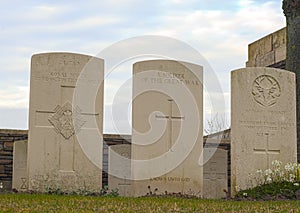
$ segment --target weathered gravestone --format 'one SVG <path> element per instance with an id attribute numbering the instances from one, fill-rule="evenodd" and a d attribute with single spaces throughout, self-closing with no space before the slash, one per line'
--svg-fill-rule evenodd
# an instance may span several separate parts
<path id="1" fill-rule="evenodd" d="M 202 193 L 203 174 L 201 163 L 202 162 L 201 155 L 203 147 L 202 121 L 203 117 L 202 99 L 203 95 L 202 84 L 202 67 L 198 65 L 188 63 L 169 60 L 152 60 L 135 63 L 133 66 L 133 95 L 132 118 L 133 133 L 132 134 L 132 188 L 133 196 L 141 196 L 153 193 L 159 194 L 166 193 L 177 193 L 199 195 Z"/>
<path id="2" fill-rule="evenodd" d="M 20 191 L 26 191 L 28 188 L 27 169 L 27 148 L 28 144 L 27 140 L 21 140 L 23 141 L 18 141 L 14 142 L 13 159 L 13 173 L 12 188 L 17 190 Z"/>
<path id="3" fill-rule="evenodd" d="M 206 198 L 213 199 L 226 198 L 226 192 L 228 192 L 228 163 L 227 150 L 222 149 L 218 148 L 204 148 L 204 157 L 203 161 L 207 163 L 204 164 L 203 173 L 203 196 Z"/>
<path id="4" fill-rule="evenodd" d="M 94 135 L 102 131 L 103 91 L 103 60 L 84 55 L 69 53 L 46 53 L 34 55 L 31 62 L 30 106 L 29 116 L 28 167 L 29 190 L 44 191 L 47 189 L 59 189 L 65 191 L 76 191 L 80 190 L 95 191 L 99 191 L 102 186 L 102 171 L 97 165 L 101 165 L 102 161 L 102 141 L 95 141 Z M 74 91 L 79 87 L 98 88 L 99 85 L 99 90 L 96 94 L 96 98 L 92 96 L 93 92 L 89 91 L 85 93 L 83 100 L 77 103 L 73 103 Z M 90 153 L 93 151 L 100 156 L 93 156 L 89 158 L 86 152 Z M 91 106 L 81 102 L 87 102 L 91 99 L 96 102 Z"/>
<path id="5" fill-rule="evenodd" d="M 280 160 L 285 164 L 289 162 L 296 162 L 296 122 L 295 75 L 288 71 L 272 68 L 246 68 L 233 71 L 231 74 L 231 152 L 231 187 L 232 195 L 234 195 L 236 189 L 245 189 L 254 185 L 250 185 L 249 174 L 254 174 L 259 169 L 266 169 L 271 167 L 272 160 Z"/>
<path id="6" fill-rule="evenodd" d="M 110 190 L 113 190 L 118 189 L 119 195 L 129 197 L 127 196 L 131 196 L 131 162 L 130 164 L 131 158 L 131 145 L 127 144 L 123 144 L 121 145 L 114 145 L 109 147 L 108 176 L 108 186 Z M 122 159 L 120 161 L 120 158 L 124 158 Z"/>

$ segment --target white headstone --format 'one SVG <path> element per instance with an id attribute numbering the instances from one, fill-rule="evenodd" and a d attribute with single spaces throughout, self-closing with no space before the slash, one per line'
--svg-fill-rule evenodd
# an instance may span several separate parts
<path id="1" fill-rule="evenodd" d="M 153 60 L 134 63 L 133 70 L 133 90 L 132 123 L 133 128 L 132 141 L 132 176 L 133 180 L 132 184 L 133 196 L 142 196 L 148 193 L 164 194 L 165 193 L 177 193 L 197 195 L 201 195 L 202 191 L 203 175 L 201 154 L 203 147 L 202 121 L 203 117 L 202 99 L 203 95 L 202 84 L 202 67 L 198 65 L 188 63 L 169 60 Z"/>
<path id="2" fill-rule="evenodd" d="M 17 190 L 20 191 L 26 191 L 28 188 L 27 169 L 27 140 L 21 140 L 23 141 L 18 141 L 14 142 L 13 159 L 13 173 L 12 188 Z"/>
<path id="3" fill-rule="evenodd" d="M 204 162 L 207 162 L 204 164 L 203 173 L 203 189 L 204 193 L 203 193 L 205 198 L 214 199 L 226 198 L 226 192 L 228 192 L 228 162 L 227 151 L 223 149 L 217 148 L 204 148 Z"/>
<path id="4" fill-rule="evenodd" d="M 31 62 L 30 106 L 29 117 L 28 166 L 29 190 L 44 191 L 48 188 L 59 189 L 65 191 L 76 191 L 80 190 L 95 191 L 99 191 L 102 187 L 102 170 L 97 166 L 102 164 L 102 140 L 95 142 L 92 136 L 98 133 L 102 134 L 103 124 L 102 118 L 103 106 L 103 69 L 104 63 L 102 59 L 84 55 L 69 53 L 47 53 L 34 55 Z M 74 92 L 78 87 L 91 86 L 100 87 L 96 97 L 91 97 L 92 92 L 86 92 L 84 102 L 94 98 L 95 100 L 94 108 L 89 106 L 84 103 L 73 103 Z M 100 156 L 90 158 L 86 153 L 92 150 Z M 85 70 L 84 74 L 81 72 Z"/>
<path id="5" fill-rule="evenodd" d="M 120 196 L 124 196 L 126 197 L 131 196 L 131 166 L 130 162 L 131 158 L 131 145 L 129 144 L 124 144 L 120 145 L 114 145 L 109 147 L 108 176 L 108 186 L 110 190 L 113 190 L 118 189 L 118 191 Z M 120 157 L 125 157 L 121 161 Z"/>
<path id="6" fill-rule="evenodd" d="M 272 160 L 280 160 L 285 164 L 289 162 L 296 162 L 296 117 L 295 74 L 287 71 L 273 68 L 246 68 L 233 71 L 231 74 L 231 152 L 231 187 L 232 195 L 234 195 L 236 189 L 245 189 L 254 186 L 249 183 L 249 174 L 254 174 L 259 169 L 266 169 L 271 167 Z"/>

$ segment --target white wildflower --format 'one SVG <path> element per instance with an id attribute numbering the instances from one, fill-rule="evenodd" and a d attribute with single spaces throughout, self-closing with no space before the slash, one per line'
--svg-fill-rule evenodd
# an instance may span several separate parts
<path id="1" fill-rule="evenodd" d="M 285 170 L 288 172 L 296 172 L 298 168 L 298 164 L 297 163 L 291 164 L 293 163 L 289 163 L 285 165 Z"/>
<path id="2" fill-rule="evenodd" d="M 293 169 L 296 170 L 298 169 L 298 164 L 296 163 L 293 164 Z"/>
<path id="3" fill-rule="evenodd" d="M 4 188 L 3 187 L 3 183 L 1 181 L 0 183 L 0 189 Z"/>
<path id="4" fill-rule="evenodd" d="M 273 162 L 272 160 L 272 166 L 277 168 L 281 166 L 282 164 L 282 162 L 278 160 L 274 160 Z"/>
<path id="5" fill-rule="evenodd" d="M 245 191 L 243 194 L 244 197 L 247 197 L 248 195 Z"/>
<path id="6" fill-rule="evenodd" d="M 271 183 L 272 182 L 272 178 L 269 176 L 267 176 L 266 181 L 267 183 Z"/>
<path id="7" fill-rule="evenodd" d="M 285 170 L 288 172 L 292 171 L 292 165 L 293 164 L 289 163 L 285 165 Z"/>
<path id="8" fill-rule="evenodd" d="M 255 173 L 251 175 L 250 174 L 248 178 L 255 179 L 255 183 L 260 184 L 266 184 L 274 182 L 280 182 L 284 181 L 287 182 L 294 183 L 294 186 L 300 186 L 300 181 L 299 183 L 300 177 L 300 164 L 294 163 L 287 163 L 287 164 L 283 166 L 281 161 L 275 160 L 273 161 L 272 162 L 272 167 L 268 169 L 264 170 L 259 169 L 255 171 Z M 241 191 L 238 188 L 237 191 Z M 252 181 L 251 179 L 250 182 Z"/>
<path id="9" fill-rule="evenodd" d="M 296 177 L 294 174 L 289 174 L 289 177 L 288 182 L 294 182 Z"/>
<path id="10" fill-rule="evenodd" d="M 268 176 L 272 174 L 272 170 L 271 169 L 267 169 L 266 171 L 265 169 L 265 175 Z"/>
<path id="11" fill-rule="evenodd" d="M 258 174 L 262 174 L 264 172 L 260 169 L 259 169 L 255 172 Z"/>

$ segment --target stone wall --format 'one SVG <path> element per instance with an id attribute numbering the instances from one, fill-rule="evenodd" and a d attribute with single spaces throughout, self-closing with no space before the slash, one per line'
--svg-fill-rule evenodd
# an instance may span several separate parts
<path id="1" fill-rule="evenodd" d="M 246 67 L 264 67 L 285 68 L 286 50 L 286 28 L 283 28 L 262 38 L 248 45 L 248 62 L 246 62 Z"/>
<path id="2" fill-rule="evenodd" d="M 27 140 L 28 135 L 28 131 L 26 130 L 9 130 L 4 129 L 0 130 L 0 184 L 2 181 L 3 188 L 6 189 L 11 189 L 12 185 L 12 176 L 13 156 L 13 143 L 16 141 L 23 140 Z"/>

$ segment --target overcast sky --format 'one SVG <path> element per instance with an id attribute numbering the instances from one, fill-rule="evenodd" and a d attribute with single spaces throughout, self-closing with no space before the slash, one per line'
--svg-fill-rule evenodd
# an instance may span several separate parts
<path id="1" fill-rule="evenodd" d="M 256 40 L 285 26 L 285 19 L 281 7 L 281 0 L 157 0 L 146 1 L 138 0 L 117 0 L 103 1 L 99 0 L 81 1 L 53 0 L 49 1 L 31 0 L 24 1 L 12 0 L 0 0 L 0 70 L 1 74 L 0 83 L 0 128 L 28 129 L 28 123 L 30 59 L 33 54 L 44 52 L 72 52 L 92 55 L 96 55 L 105 48 L 121 40 L 137 36 L 150 35 L 157 35 L 166 36 L 180 40 L 195 48 L 209 62 L 220 81 L 226 102 L 225 112 L 229 115 L 230 109 L 229 103 L 230 93 L 230 71 L 234 69 L 244 67 L 247 60 L 247 45 Z M 110 121 L 109 110 L 112 98 L 112 91 L 117 90 L 118 85 L 106 84 L 110 92 L 105 93 L 105 113 L 104 132 L 114 132 Z M 210 112 L 209 107 L 205 107 L 205 115 L 207 120 Z M 114 82 L 123 82 L 116 78 Z"/>

